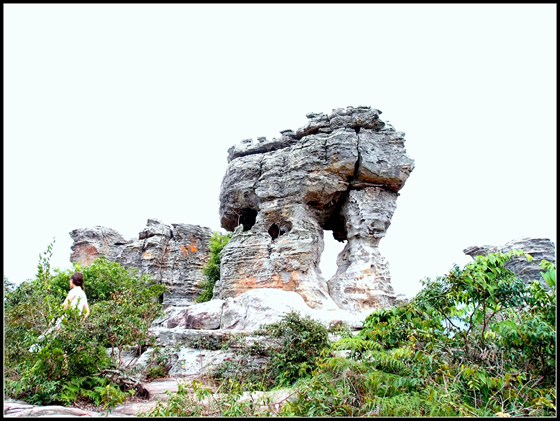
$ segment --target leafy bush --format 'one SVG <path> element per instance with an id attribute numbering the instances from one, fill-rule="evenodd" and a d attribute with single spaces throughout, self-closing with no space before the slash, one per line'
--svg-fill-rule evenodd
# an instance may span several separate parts
<path id="1" fill-rule="evenodd" d="M 552 384 L 556 367 L 555 360 L 556 330 L 556 284 L 555 267 L 549 262 L 542 260 L 541 265 L 546 272 L 540 272 L 551 290 L 545 289 L 542 283 L 536 280 L 532 281 L 527 287 L 523 299 L 522 309 L 516 308 L 511 309 L 503 319 L 492 327 L 492 331 L 495 335 L 500 346 L 510 351 L 510 358 L 516 358 L 517 366 L 525 366 L 526 370 L 543 377 L 543 381 Z"/>
<path id="2" fill-rule="evenodd" d="M 166 288 L 157 284 L 147 276 L 138 277 L 135 270 L 130 271 L 113 262 L 109 262 L 104 258 L 96 259 L 90 266 L 82 268 L 76 264 L 73 270 L 64 271 L 54 270 L 55 276 L 51 275 L 49 262 L 51 245 L 41 257 L 37 275 L 34 280 L 24 282 L 16 288 L 5 283 L 6 296 L 4 301 L 5 327 L 5 368 L 6 392 L 8 396 L 36 404 L 67 403 L 77 395 L 73 394 L 78 383 L 82 389 L 79 396 L 111 406 L 122 400 L 127 389 L 133 388 L 135 382 L 130 382 L 121 366 L 120 352 L 124 349 L 134 347 L 139 351 L 152 342 L 147 332 L 150 324 L 160 313 L 161 305 L 157 300 Z M 90 307 L 90 316 L 84 321 L 75 308 L 63 309 L 61 305 L 69 289 L 68 280 L 74 271 L 82 271 L 84 275 L 84 286 Z M 60 316 L 64 316 L 60 326 L 40 340 L 39 335 L 55 325 Z M 39 352 L 28 352 L 31 345 L 36 345 Z M 107 346 L 112 348 L 111 355 L 107 354 Z"/>
<path id="3" fill-rule="evenodd" d="M 220 279 L 220 274 L 221 252 L 232 237 L 233 233 L 222 234 L 214 232 L 209 241 L 209 246 L 210 252 L 209 259 L 203 268 L 203 274 L 206 278 L 202 284 L 202 290 L 199 296 L 195 300 L 195 302 L 200 303 L 210 301 L 213 296 L 213 291 L 216 281 Z"/>
<path id="4" fill-rule="evenodd" d="M 167 348 L 162 348 L 158 346 L 154 346 L 153 348 L 152 360 L 145 369 L 147 379 L 153 379 L 165 377 L 167 376 L 171 367 L 170 360 L 172 351 Z"/>
<path id="5" fill-rule="evenodd" d="M 283 315 L 279 322 L 261 326 L 259 330 L 252 333 L 256 338 L 249 344 L 241 338 L 241 351 L 236 357 L 227 359 L 215 367 L 212 374 L 213 378 L 218 380 L 223 390 L 229 392 L 232 387 L 240 387 L 246 391 L 265 391 L 276 387 L 289 386 L 299 379 L 305 377 L 309 377 L 317 367 L 317 359 L 329 346 L 328 329 L 319 322 L 314 320 L 308 316 L 303 317 L 297 312 L 290 312 Z"/>
<path id="6" fill-rule="evenodd" d="M 325 348 L 329 345 L 327 328 L 319 322 L 314 320 L 308 316 L 302 317 L 296 312 L 289 312 L 283 316 L 279 322 L 264 326 L 255 334 L 268 336 L 272 344 L 271 357 L 268 370 L 278 386 L 290 385 L 300 378 L 310 375 L 316 369 L 316 360 Z"/>

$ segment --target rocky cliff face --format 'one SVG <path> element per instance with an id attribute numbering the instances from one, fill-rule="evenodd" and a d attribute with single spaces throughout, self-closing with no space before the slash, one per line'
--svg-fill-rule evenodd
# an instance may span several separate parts
<path id="1" fill-rule="evenodd" d="M 478 255 L 485 256 L 491 253 L 506 253 L 513 250 L 521 250 L 531 255 L 535 259 L 529 263 L 525 257 L 513 257 L 505 266 L 526 282 L 533 280 L 540 280 L 543 284 L 547 286 L 540 274 L 542 269 L 539 265 L 540 261 L 544 259 L 553 263 L 556 263 L 555 252 L 555 245 L 550 239 L 540 238 L 526 238 L 515 239 L 501 246 L 491 246 L 487 245 L 479 246 L 472 246 L 462 250 L 465 254 L 473 257 Z"/>
<path id="2" fill-rule="evenodd" d="M 178 306 L 184 306 L 192 304 L 201 291 L 200 284 L 204 279 L 202 268 L 208 260 L 209 255 L 208 242 L 213 232 L 210 228 L 187 224 L 175 224 L 167 225 L 155 219 L 149 219 L 146 226 L 139 234 L 138 240 L 126 240 L 115 230 L 99 226 L 92 228 L 77 229 L 72 231 L 70 235 L 74 242 L 70 261 L 75 262 L 81 261 L 83 265 L 88 265 L 96 258 L 104 254 L 111 261 L 117 262 L 128 268 L 133 267 L 138 269 L 140 273 L 147 273 L 168 287 L 168 291 L 164 294 L 163 303 Z"/>
<path id="3" fill-rule="evenodd" d="M 221 277 L 214 290 L 215 298 L 235 297 L 254 288 L 275 288 L 299 293 L 310 307 L 328 309 L 340 308 L 352 311 L 392 306 L 395 299 L 387 263 L 379 253 L 378 244 L 385 234 L 395 210 L 398 194 L 414 167 L 414 161 L 406 156 L 403 134 L 379 119 L 381 111 L 367 107 L 334 109 L 331 115 L 310 113 L 308 125 L 295 131 L 283 130 L 279 139 L 245 140 L 228 150 L 228 166 L 222 182 L 220 197 L 220 215 L 222 227 L 236 233 L 222 252 Z M 324 247 L 323 230 L 332 231 L 334 238 L 346 244 L 337 261 L 338 269 L 333 278 L 325 281 L 319 268 L 319 260 Z"/>

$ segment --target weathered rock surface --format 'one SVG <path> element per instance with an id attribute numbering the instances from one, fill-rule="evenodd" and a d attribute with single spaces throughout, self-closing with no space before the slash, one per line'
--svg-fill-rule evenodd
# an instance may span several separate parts
<path id="1" fill-rule="evenodd" d="M 236 297 L 230 297 L 224 300 L 220 299 L 214 299 L 208 302 L 195 304 L 187 307 L 169 307 L 164 310 L 164 315 L 153 322 L 150 329 L 151 333 L 158 338 L 158 344 L 162 345 L 179 344 L 190 345 L 201 340 L 212 341 L 216 344 L 227 339 L 230 333 L 255 331 L 262 325 L 276 323 L 288 312 L 294 311 L 303 316 L 308 316 L 320 322 L 328 327 L 330 323 L 342 322 L 354 329 L 361 329 L 363 321 L 371 311 L 365 311 L 357 313 L 339 309 L 316 309 L 310 308 L 299 294 L 293 291 L 287 291 L 269 288 L 262 288 L 250 290 Z"/>
<path id="2" fill-rule="evenodd" d="M 79 417 L 85 416 L 89 417 L 94 416 L 99 416 L 99 414 L 95 412 L 85 411 L 77 408 L 69 407 L 65 407 L 57 405 L 47 406 L 39 406 L 28 404 L 24 402 L 11 401 L 9 400 L 4 402 L 4 417 L 35 417 L 58 416 L 64 416 L 66 417 L 70 416 Z"/>
<path id="3" fill-rule="evenodd" d="M 255 331 L 268 324 L 279 322 L 287 312 L 296 311 L 302 316 L 308 316 L 328 327 L 332 323 L 343 323 L 355 332 L 360 330 L 369 311 L 358 314 L 339 309 L 335 310 L 313 309 L 308 306 L 300 295 L 295 292 L 266 288 L 250 290 L 236 297 L 231 297 L 224 300 L 217 299 L 183 308 L 171 307 L 164 308 L 164 315 L 154 321 L 149 331 L 156 339 L 155 345 L 166 349 L 173 354 L 169 361 L 171 368 L 169 374 L 176 377 L 206 376 L 211 368 L 227 359 L 235 360 L 238 356 L 234 350 L 245 347 L 247 343 L 258 343 L 265 348 L 270 345 L 266 337 L 255 335 Z M 135 365 L 141 368 L 145 365 L 141 360 L 147 354 L 146 361 L 150 359 L 151 349 L 147 349 Z M 258 365 L 265 361 L 251 361 Z"/>
<path id="4" fill-rule="evenodd" d="M 190 305 L 199 294 L 201 290 L 200 284 L 204 279 L 202 268 L 208 260 L 209 253 L 208 242 L 213 232 L 210 228 L 187 224 L 175 224 L 167 225 L 156 219 L 148 219 L 147 225 L 139 234 L 138 240 L 126 240 L 119 233 L 112 229 L 99 226 L 73 230 L 70 235 L 74 242 L 72 246 L 71 262 L 81 261 L 83 265 L 88 265 L 96 258 L 104 254 L 111 261 L 117 262 L 128 268 L 137 268 L 141 274 L 148 273 L 156 280 L 168 286 L 168 291 L 164 294 L 163 303 L 167 305 Z"/>
<path id="5" fill-rule="evenodd" d="M 212 300 L 210 301 L 196 304 L 179 311 L 166 322 L 166 327 L 169 328 L 179 327 L 191 329 L 209 330 L 220 329 L 223 310 L 223 300 Z"/>
<path id="6" fill-rule="evenodd" d="M 173 354 L 169 359 L 170 375 L 177 377 L 192 377 L 207 375 L 209 369 L 228 358 L 233 360 L 237 357 L 235 350 L 245 346 L 247 339 L 250 343 L 259 342 L 264 347 L 268 346 L 266 337 L 253 335 L 263 325 L 279 322 L 286 313 L 294 310 L 303 316 L 308 316 L 328 327 L 333 323 L 345 323 L 351 330 L 360 331 L 369 312 L 353 313 L 340 309 L 332 310 L 311 309 L 297 292 L 263 288 L 250 290 L 236 297 L 231 297 L 224 300 L 218 299 L 185 307 L 169 306 L 163 310 L 164 314 L 153 322 L 148 332 L 156 338 L 155 345 L 166 349 Z M 151 349 L 147 349 L 133 365 L 142 369 L 150 359 Z M 252 361 L 257 365 L 264 361 Z"/>
<path id="7" fill-rule="evenodd" d="M 513 250 L 521 250 L 531 255 L 535 259 L 529 263 L 525 257 L 513 257 L 505 266 L 526 282 L 533 280 L 539 280 L 545 285 L 544 280 L 540 274 L 543 270 L 539 265 L 540 261 L 544 259 L 553 263 L 556 263 L 555 250 L 555 245 L 550 239 L 542 238 L 532 238 L 527 237 L 516 239 L 499 246 L 490 246 L 488 245 L 468 247 L 462 251 L 467 255 L 473 257 L 478 255 L 485 256 L 491 253 L 506 253 Z"/>
<path id="8" fill-rule="evenodd" d="M 86 266 L 90 265 L 95 259 L 103 255 L 110 261 L 114 261 L 120 253 L 123 246 L 132 242 L 132 240 L 127 240 L 119 233 L 113 229 L 100 226 L 83 229 L 75 229 L 69 233 L 74 243 L 71 247 L 72 253 L 70 258 L 71 262 L 80 262 Z"/>
<path id="9" fill-rule="evenodd" d="M 138 411 L 134 412 L 129 410 L 131 405 L 127 404 L 122 406 L 123 412 L 115 410 L 98 412 L 99 411 L 86 410 L 74 407 L 66 407 L 58 405 L 50 405 L 44 406 L 27 404 L 27 403 L 8 399 L 4 401 L 4 417 L 19 417 L 23 418 L 34 417 L 51 417 L 55 418 L 66 417 L 122 417 L 135 416 Z M 146 408 L 150 408 L 156 405 L 156 400 L 151 401 L 147 401 L 148 405 Z M 134 409 L 142 407 L 134 403 Z"/>
<path id="10" fill-rule="evenodd" d="M 179 378 L 180 377 L 196 377 L 200 378 L 205 376 L 209 376 L 212 370 L 226 359 L 232 359 L 236 358 L 235 354 L 230 351 L 212 350 L 181 347 L 177 354 L 177 360 L 170 370 L 169 375 Z"/>
<path id="11" fill-rule="evenodd" d="M 391 306 L 395 299 L 387 264 L 378 251 L 379 240 L 384 236 L 396 207 L 398 194 L 414 167 L 414 161 L 407 157 L 404 146 L 404 134 L 379 119 L 380 111 L 369 107 L 334 109 L 332 114 L 310 113 L 308 125 L 295 131 L 283 130 L 279 139 L 245 140 L 228 150 L 228 166 L 222 182 L 220 196 L 220 218 L 222 227 L 236 233 L 222 252 L 221 277 L 214 290 L 215 297 L 223 299 L 237 296 L 251 289 L 272 288 L 298 292 L 312 308 L 334 309 L 339 308 L 355 311 Z M 331 280 L 325 280 L 319 268 L 319 260 L 324 247 L 323 230 L 332 230 L 335 239 L 348 242 L 338 259 L 338 271 Z"/>

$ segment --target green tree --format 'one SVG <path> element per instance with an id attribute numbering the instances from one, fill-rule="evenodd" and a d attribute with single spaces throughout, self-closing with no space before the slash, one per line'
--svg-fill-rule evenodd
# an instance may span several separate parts
<path id="1" fill-rule="evenodd" d="M 463 339 L 464 353 L 470 353 L 469 347 L 472 343 L 471 334 L 477 332 L 477 341 L 478 349 L 472 351 L 476 354 L 484 348 L 489 326 L 498 314 L 506 309 L 521 306 L 526 292 L 526 285 L 513 272 L 504 266 L 513 256 L 525 256 L 528 260 L 532 260 L 531 256 L 519 250 L 515 250 L 507 253 L 491 253 L 486 256 L 475 256 L 474 261 L 468 264 L 461 270 L 456 264 L 447 275 L 433 280 L 426 278 L 423 282 L 424 288 L 414 300 L 433 317 L 443 320 L 446 325 L 447 329 Z"/>

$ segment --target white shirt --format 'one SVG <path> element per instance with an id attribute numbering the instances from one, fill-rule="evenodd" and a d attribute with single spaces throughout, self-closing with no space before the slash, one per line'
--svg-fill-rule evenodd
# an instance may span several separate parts
<path id="1" fill-rule="evenodd" d="M 71 307 L 77 308 L 81 313 L 83 309 L 87 303 L 87 299 L 86 295 L 84 291 L 81 287 L 76 286 L 70 290 L 66 298 L 69 302 Z"/>

